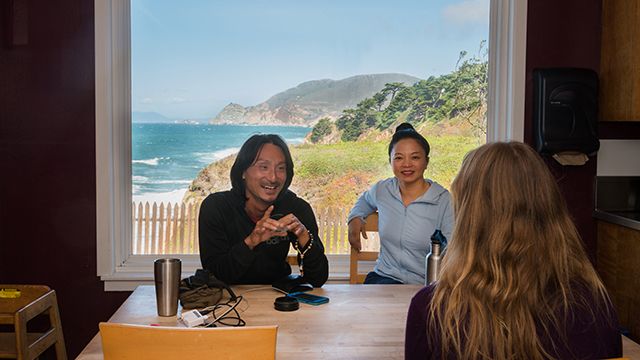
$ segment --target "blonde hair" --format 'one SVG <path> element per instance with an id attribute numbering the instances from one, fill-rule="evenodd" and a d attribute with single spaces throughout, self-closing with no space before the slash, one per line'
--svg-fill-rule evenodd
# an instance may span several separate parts
<path id="1" fill-rule="evenodd" d="M 554 346 L 567 344 L 563 325 L 572 306 L 584 306 L 592 311 L 608 308 L 609 301 L 602 283 L 588 259 L 555 180 L 542 160 L 530 147 L 521 142 L 486 144 L 466 155 L 460 171 L 451 186 L 456 218 L 454 230 L 429 309 L 428 336 L 438 335 L 443 357 L 452 355 L 460 359 L 543 359 L 552 357 L 543 346 L 543 339 Z M 576 291 L 576 286 L 585 289 L 590 298 L 598 299 L 598 304 L 590 304 L 581 291 Z M 561 334 L 560 339 L 550 338 L 550 333 Z"/>

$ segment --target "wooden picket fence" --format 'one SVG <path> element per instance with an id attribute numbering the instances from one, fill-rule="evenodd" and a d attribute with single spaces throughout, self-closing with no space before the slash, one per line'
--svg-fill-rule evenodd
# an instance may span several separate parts
<path id="1" fill-rule="evenodd" d="M 133 254 L 199 254 L 198 231 L 198 219 L 200 203 L 178 203 L 174 204 L 168 203 L 140 203 L 132 202 L 133 243 Z M 346 221 L 349 210 L 332 208 L 314 209 L 319 228 L 319 235 L 325 246 L 325 254 L 349 254 L 348 231 Z"/>

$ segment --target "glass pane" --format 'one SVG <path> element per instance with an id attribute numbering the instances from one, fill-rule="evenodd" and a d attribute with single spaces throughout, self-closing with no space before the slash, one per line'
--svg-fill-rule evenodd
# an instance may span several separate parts
<path id="1" fill-rule="evenodd" d="M 357 196 L 379 179 L 392 176 L 387 151 L 389 137 L 396 125 L 407 120 L 430 141 L 432 151 L 425 176 L 448 188 L 465 153 L 485 141 L 489 0 L 445 1 L 236 1 L 232 2 L 132 0 L 132 126 L 133 254 L 197 254 L 197 216 L 200 202 L 208 193 L 230 189 L 229 168 L 240 145 L 254 133 L 278 133 L 290 144 L 296 168 L 291 189 L 310 203 L 314 209 L 328 254 L 348 254 L 346 217 Z"/>

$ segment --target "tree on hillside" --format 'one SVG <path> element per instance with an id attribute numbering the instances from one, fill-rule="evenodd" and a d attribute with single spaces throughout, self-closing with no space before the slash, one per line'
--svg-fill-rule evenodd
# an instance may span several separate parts
<path id="1" fill-rule="evenodd" d="M 375 101 L 376 109 L 379 112 L 381 112 L 386 101 L 387 97 L 387 95 L 382 92 L 379 92 L 373 95 L 373 100 Z"/>
<path id="2" fill-rule="evenodd" d="M 344 141 L 353 141 L 358 139 L 367 129 L 376 128 L 383 130 L 387 129 L 402 116 L 406 116 L 407 120 L 417 124 L 427 121 L 435 123 L 455 118 L 462 118 L 472 125 L 479 134 L 486 133 L 486 118 L 482 113 L 486 108 L 486 101 L 488 81 L 487 71 L 488 67 L 486 45 L 486 41 L 481 41 L 477 56 L 469 57 L 467 51 L 461 51 L 454 70 L 448 74 L 437 76 L 433 76 L 409 86 L 399 82 L 387 83 L 382 90 L 370 97 L 362 100 L 355 108 L 345 109 L 336 122 L 336 126 L 342 133 L 340 138 Z"/>
<path id="3" fill-rule="evenodd" d="M 446 91 L 440 77 L 437 79 L 433 76 L 428 79 L 420 81 L 414 85 L 414 91 L 416 98 L 409 116 L 409 120 L 418 123 L 427 120 L 427 116 L 429 109 L 441 107 L 443 102 L 442 96 Z"/>
<path id="4" fill-rule="evenodd" d="M 386 83 L 384 88 L 383 88 L 381 92 L 388 97 L 389 93 L 391 95 L 391 99 L 390 100 L 392 101 L 397 93 L 401 90 L 406 87 L 403 83 L 399 82 L 394 82 L 390 83 Z"/>
<path id="5" fill-rule="evenodd" d="M 381 119 L 378 124 L 378 128 L 382 130 L 387 129 L 398 117 L 402 113 L 411 107 L 415 99 L 415 95 L 413 87 L 402 87 L 397 93 L 395 97 L 391 100 L 389 104 L 384 110 L 381 115 Z"/>
<path id="6" fill-rule="evenodd" d="M 374 127 L 377 123 L 377 109 L 378 107 L 377 102 L 374 97 L 370 98 L 366 98 L 359 103 L 356 108 L 357 114 L 366 126 L 367 127 Z"/>
<path id="7" fill-rule="evenodd" d="M 355 141 L 359 136 L 362 132 L 364 128 L 363 123 L 359 117 L 357 113 L 356 109 L 345 109 L 340 117 L 336 120 L 336 125 L 338 129 L 342 130 L 341 140 L 346 141 Z"/>
<path id="8" fill-rule="evenodd" d="M 467 59 L 463 59 L 467 54 L 461 52 L 460 60 L 464 60 L 457 71 L 453 73 L 456 84 L 455 91 L 452 95 L 452 100 L 455 104 L 449 116 L 461 116 L 480 134 L 486 134 L 486 116 L 478 116 L 480 111 L 486 108 L 488 81 L 488 69 L 486 41 L 480 43 L 477 56 Z"/>
<path id="9" fill-rule="evenodd" d="M 321 118 L 316 125 L 313 127 L 310 138 L 311 142 L 316 143 L 326 136 L 331 134 L 333 126 L 329 118 Z"/>

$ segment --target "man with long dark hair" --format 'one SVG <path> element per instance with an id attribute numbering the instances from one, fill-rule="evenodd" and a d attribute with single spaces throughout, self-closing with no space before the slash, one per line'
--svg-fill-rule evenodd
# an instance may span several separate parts
<path id="1" fill-rule="evenodd" d="M 318 235 L 318 226 L 310 205 L 288 189 L 294 175 L 292 158 L 285 142 L 280 136 L 271 134 L 251 136 L 242 146 L 231 169 L 230 174 L 232 189 L 211 194 L 202 203 L 199 216 L 199 240 L 202 265 L 219 279 L 231 284 L 270 284 L 290 274 L 292 269 L 286 260 L 291 243 L 298 252 L 298 259 L 304 280 L 316 287 L 322 286 L 328 278 L 328 263 L 321 240 Z"/>

